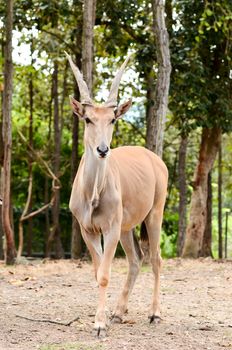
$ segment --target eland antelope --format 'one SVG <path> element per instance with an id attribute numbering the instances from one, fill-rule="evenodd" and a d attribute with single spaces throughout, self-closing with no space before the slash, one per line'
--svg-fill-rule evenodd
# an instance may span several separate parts
<path id="1" fill-rule="evenodd" d="M 131 105 L 131 99 L 118 106 L 117 99 L 119 84 L 129 58 L 126 59 L 113 80 L 108 99 L 104 105 L 96 105 L 91 98 L 86 84 L 79 70 L 72 61 L 71 57 L 67 54 L 70 65 L 75 77 L 80 91 L 81 101 L 79 102 L 70 96 L 71 107 L 74 113 L 85 122 L 84 139 L 84 152 L 73 184 L 69 206 L 72 213 L 79 222 L 83 238 L 90 252 L 94 266 L 95 275 L 99 288 L 99 299 L 95 319 L 94 329 L 98 336 L 105 334 L 107 321 L 105 312 L 106 304 L 106 293 L 110 278 L 111 265 L 119 239 L 127 257 L 129 268 L 127 278 L 112 317 L 113 322 L 121 321 L 124 314 L 127 310 L 128 299 L 139 271 L 143 255 L 136 237 L 133 233 L 135 226 L 144 222 L 147 236 L 149 240 L 150 256 L 154 278 L 154 292 L 149 317 L 151 322 L 160 320 L 159 290 L 160 286 L 160 269 L 161 261 L 159 243 L 163 213 L 167 189 L 168 171 L 162 160 L 152 152 L 142 147 L 134 146 L 127 146 L 110 149 L 114 125 L 119 118 L 127 112 Z M 104 248 L 101 244 L 101 234 L 104 239 Z"/>

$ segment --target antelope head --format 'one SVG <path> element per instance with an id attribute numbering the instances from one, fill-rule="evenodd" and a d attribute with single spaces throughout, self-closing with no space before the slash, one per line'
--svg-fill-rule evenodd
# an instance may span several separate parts
<path id="1" fill-rule="evenodd" d="M 110 145 L 111 143 L 114 125 L 117 119 L 128 111 L 131 105 L 132 101 L 131 99 L 119 106 L 117 102 L 118 91 L 121 78 L 130 57 L 127 58 L 117 73 L 112 83 L 108 98 L 104 105 L 99 106 L 95 104 L 91 98 L 87 85 L 83 79 L 82 75 L 77 66 L 73 62 L 70 56 L 66 54 L 75 77 L 80 91 L 81 101 L 77 101 L 72 97 L 70 97 L 70 101 L 73 112 L 81 119 L 85 121 L 84 143 L 86 149 L 90 150 L 97 158 L 104 159 L 110 154 Z"/>

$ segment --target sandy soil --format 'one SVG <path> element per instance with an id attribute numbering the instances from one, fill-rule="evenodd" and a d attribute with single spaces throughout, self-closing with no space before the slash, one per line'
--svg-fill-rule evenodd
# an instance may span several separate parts
<path id="1" fill-rule="evenodd" d="M 162 303 L 162 321 L 159 325 L 149 324 L 147 317 L 152 293 L 152 275 L 150 267 L 143 267 L 136 284 L 129 305 L 129 313 L 125 316 L 124 323 L 111 325 L 106 338 L 100 340 L 95 338 L 92 333 L 97 296 L 97 287 L 93 277 L 92 267 L 90 263 L 75 263 L 70 261 L 34 262 L 27 265 L 11 267 L 6 267 L 0 263 L 0 350 L 31 350 L 35 349 L 46 350 L 77 350 L 138 349 L 171 350 L 232 349 L 232 262 L 218 262 L 209 260 L 187 261 L 177 259 L 164 261 L 161 281 L 162 285 L 161 299 Z M 108 296 L 108 310 L 109 316 L 115 305 L 119 290 L 122 286 L 126 275 L 126 261 L 122 259 L 114 261 L 110 286 Z M 40 322 L 36 320 L 51 320 L 61 322 L 68 322 L 76 318 L 80 318 L 69 326 Z M 18 316 L 26 317 L 32 320 L 25 319 Z"/>

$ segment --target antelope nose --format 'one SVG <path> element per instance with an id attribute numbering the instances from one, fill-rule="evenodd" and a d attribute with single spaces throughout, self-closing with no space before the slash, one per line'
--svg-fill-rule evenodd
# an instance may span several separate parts
<path id="1" fill-rule="evenodd" d="M 99 153 L 100 157 L 104 158 L 107 154 L 109 150 L 108 146 L 104 144 L 101 144 L 101 145 L 97 147 L 97 152 Z"/>

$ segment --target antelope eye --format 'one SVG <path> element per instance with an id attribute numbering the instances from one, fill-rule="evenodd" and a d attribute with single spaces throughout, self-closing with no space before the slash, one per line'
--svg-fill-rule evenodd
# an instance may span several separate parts
<path id="1" fill-rule="evenodd" d="M 85 122 L 88 124 L 92 123 L 92 121 L 87 117 L 86 119 L 85 117 Z"/>
<path id="2" fill-rule="evenodd" d="M 111 124 L 115 124 L 116 120 L 116 118 L 114 118 L 113 120 L 112 118 Z"/>

